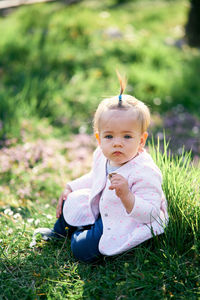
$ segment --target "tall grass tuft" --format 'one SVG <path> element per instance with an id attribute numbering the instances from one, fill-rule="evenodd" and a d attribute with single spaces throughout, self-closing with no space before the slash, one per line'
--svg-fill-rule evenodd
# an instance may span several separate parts
<path id="1" fill-rule="evenodd" d="M 157 147 L 153 141 L 149 146 L 153 158 L 163 173 L 163 187 L 169 206 L 169 224 L 165 229 L 165 233 L 141 244 L 126 253 L 112 257 L 105 257 L 96 263 L 89 265 L 78 262 L 72 257 L 70 249 L 70 240 L 46 243 L 38 238 L 35 248 L 29 248 L 33 232 L 38 227 L 52 227 L 55 221 L 55 199 L 53 203 L 51 198 L 58 198 L 61 188 L 61 177 L 67 176 L 72 177 L 72 171 L 69 166 L 73 158 L 67 153 L 64 144 L 62 153 L 48 160 L 46 155 L 40 155 L 39 160 L 35 161 L 35 151 L 30 151 L 27 157 L 27 149 L 17 147 L 11 151 L 11 156 L 16 151 L 16 158 L 22 157 L 20 162 L 11 160 L 7 169 L 1 172 L 0 204 L 5 203 L 0 209 L 0 299 L 89 299 L 175 299 L 199 299 L 200 294 L 199 249 L 199 237 L 200 207 L 199 202 L 200 192 L 199 188 L 200 176 L 199 169 L 193 166 L 190 155 L 183 151 L 181 156 L 171 156 L 166 141 L 163 152 L 161 152 L 158 139 Z M 55 152 L 62 149 L 60 145 L 56 145 L 56 139 L 52 139 L 56 148 L 50 143 L 43 144 L 41 151 L 49 153 L 49 147 Z M 23 159 L 24 155 L 29 163 L 25 164 Z M 65 165 L 61 156 L 68 160 Z M 21 148 L 22 156 L 18 154 Z M 62 167 L 62 172 L 58 171 Z"/>
<path id="2" fill-rule="evenodd" d="M 150 146 L 150 151 L 153 158 L 162 171 L 163 177 L 163 189 L 168 201 L 169 219 L 169 223 L 166 229 L 165 237 L 163 241 L 166 247 L 170 247 L 180 254 L 186 253 L 187 251 L 194 250 L 197 254 L 200 245 L 199 241 L 200 233 L 200 175 L 199 169 L 194 166 L 192 162 L 191 155 L 183 150 L 181 155 L 179 156 L 172 155 L 165 140 L 164 141 L 164 150 L 161 154 L 159 139 L 156 147 L 154 141 Z"/>

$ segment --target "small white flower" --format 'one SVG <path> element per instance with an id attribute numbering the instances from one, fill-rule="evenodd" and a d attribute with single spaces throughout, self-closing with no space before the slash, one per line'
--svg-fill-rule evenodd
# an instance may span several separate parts
<path id="1" fill-rule="evenodd" d="M 33 223 L 34 219 L 32 218 L 28 219 L 27 218 L 27 222 L 30 224 Z"/>
<path id="2" fill-rule="evenodd" d="M 36 227 L 40 222 L 40 220 L 38 219 L 36 219 L 34 223 L 35 223 Z"/>
<path id="3" fill-rule="evenodd" d="M 48 218 L 46 219 L 52 219 L 53 217 L 52 216 L 48 214 L 46 217 Z"/>
<path id="4" fill-rule="evenodd" d="M 7 232 L 8 236 L 9 235 L 13 233 L 13 229 L 11 227 Z"/>
<path id="5" fill-rule="evenodd" d="M 15 214 L 14 214 L 13 218 L 16 219 L 20 218 L 22 216 L 18 213 L 17 213 Z"/>
<path id="6" fill-rule="evenodd" d="M 4 214 L 7 215 L 12 216 L 13 215 L 13 211 L 9 208 L 8 208 L 4 210 Z"/>

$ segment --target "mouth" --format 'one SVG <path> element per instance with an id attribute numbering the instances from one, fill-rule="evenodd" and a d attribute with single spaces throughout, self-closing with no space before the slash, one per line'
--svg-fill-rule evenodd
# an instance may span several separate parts
<path id="1" fill-rule="evenodd" d="M 119 151 L 115 151 L 114 153 L 113 151 L 113 155 L 118 156 L 119 156 L 123 153 Z"/>

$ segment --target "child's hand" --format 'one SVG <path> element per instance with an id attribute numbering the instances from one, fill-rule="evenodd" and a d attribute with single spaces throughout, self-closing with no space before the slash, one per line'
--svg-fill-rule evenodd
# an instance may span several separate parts
<path id="1" fill-rule="evenodd" d="M 129 191 L 128 181 L 122 176 L 116 173 L 113 173 L 110 177 L 111 184 L 109 188 L 111 190 L 115 190 L 116 195 L 121 199 L 121 198 L 125 198 L 128 195 Z"/>
<path id="2" fill-rule="evenodd" d="M 129 189 L 128 182 L 124 177 L 116 173 L 113 173 L 112 176 L 108 176 L 110 177 L 111 184 L 109 188 L 111 190 L 115 190 L 116 195 L 120 198 L 128 213 L 129 213 L 132 211 L 134 204 L 135 200 L 134 196 Z"/>
<path id="3" fill-rule="evenodd" d="M 56 212 L 56 217 L 59 218 L 62 212 L 62 209 L 63 201 L 66 200 L 69 194 L 70 193 L 72 192 L 71 188 L 68 186 L 67 186 L 63 193 L 61 195 L 58 202 Z"/>

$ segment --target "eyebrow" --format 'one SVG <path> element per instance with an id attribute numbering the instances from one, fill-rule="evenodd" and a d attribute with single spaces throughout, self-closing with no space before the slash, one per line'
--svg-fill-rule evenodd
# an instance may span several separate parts
<path id="1" fill-rule="evenodd" d="M 123 133 L 128 132 L 132 132 L 134 131 L 126 130 L 124 131 L 121 132 Z M 111 132 L 115 132 L 113 131 L 110 130 L 110 131 L 103 131 L 107 133 L 108 132 L 108 133 Z"/>
<path id="2" fill-rule="evenodd" d="M 120 133 L 124 134 L 126 134 L 124 133 L 129 134 L 127 133 L 132 134 L 136 133 L 133 131 L 123 131 Z M 113 133 L 115 131 L 103 131 L 104 135 L 105 134 Z"/>

